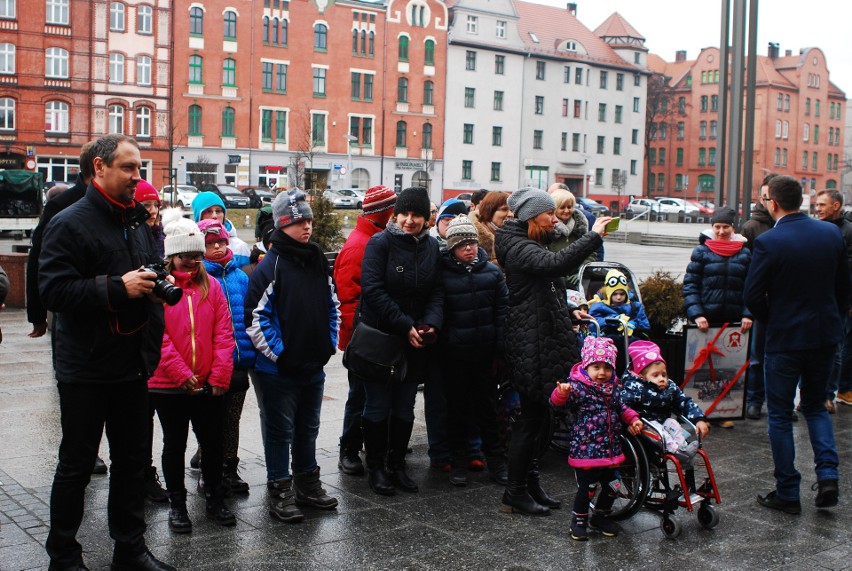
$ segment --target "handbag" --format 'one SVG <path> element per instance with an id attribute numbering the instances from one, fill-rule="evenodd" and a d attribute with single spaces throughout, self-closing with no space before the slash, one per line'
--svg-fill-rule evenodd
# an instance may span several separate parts
<path id="1" fill-rule="evenodd" d="M 351 339 L 344 352 L 342 365 L 352 372 L 368 381 L 385 383 L 400 382 L 406 378 L 408 365 L 405 348 L 405 340 L 398 336 L 385 333 L 360 321 L 354 329 Z"/>

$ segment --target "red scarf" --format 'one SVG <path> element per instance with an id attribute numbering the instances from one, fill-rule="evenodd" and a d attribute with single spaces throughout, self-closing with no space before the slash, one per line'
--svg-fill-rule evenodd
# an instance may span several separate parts
<path id="1" fill-rule="evenodd" d="M 718 255 L 725 257 L 730 257 L 738 253 L 743 248 L 744 242 L 728 240 L 711 239 L 704 242 L 705 244 L 710 250 Z"/>
<path id="2" fill-rule="evenodd" d="M 233 259 L 233 252 L 228 248 L 225 255 L 221 258 L 215 260 L 205 256 L 205 260 L 222 265 L 223 267 Z"/>

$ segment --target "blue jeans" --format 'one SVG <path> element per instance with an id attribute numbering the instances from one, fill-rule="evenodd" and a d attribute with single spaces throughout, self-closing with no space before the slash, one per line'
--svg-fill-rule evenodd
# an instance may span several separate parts
<path id="1" fill-rule="evenodd" d="M 313 374 L 284 376 L 270 374 L 255 370 L 254 375 L 256 381 L 254 385 L 257 394 L 264 426 L 264 447 L 268 480 L 279 480 L 289 476 L 290 457 L 292 448 L 292 469 L 295 474 L 311 472 L 317 467 L 316 458 L 316 441 L 319 431 L 321 406 L 325 379 L 323 370 Z"/>
<path id="2" fill-rule="evenodd" d="M 839 460 L 836 448 L 832 423 L 824 406 L 827 382 L 836 345 L 829 345 L 813 350 L 780 353 L 766 352 L 765 357 L 765 379 L 768 415 L 768 431 L 775 468 L 776 494 L 780 500 L 798 500 L 801 476 L 795 467 L 795 447 L 791 421 L 797 384 L 799 386 L 801 410 L 806 420 L 813 454 L 817 480 L 837 479 Z"/>
<path id="3" fill-rule="evenodd" d="M 746 402 L 748 406 L 753 406 L 762 407 L 765 400 L 764 364 L 765 342 L 765 326 L 761 321 L 754 320 L 751 330 L 751 337 L 750 364 L 748 369 L 747 390 Z"/>
<path id="4" fill-rule="evenodd" d="M 844 339 L 840 344 L 836 352 L 832 369 L 831 374 L 829 378 L 826 398 L 833 401 L 835 393 L 852 391 L 852 318 L 848 314 L 844 320 Z"/>
<path id="5" fill-rule="evenodd" d="M 377 423 L 387 420 L 390 416 L 406 422 L 414 422 L 414 406 L 417 390 L 417 382 L 381 383 L 366 381 L 363 384 L 365 392 L 365 402 L 363 418 L 371 422 Z"/>

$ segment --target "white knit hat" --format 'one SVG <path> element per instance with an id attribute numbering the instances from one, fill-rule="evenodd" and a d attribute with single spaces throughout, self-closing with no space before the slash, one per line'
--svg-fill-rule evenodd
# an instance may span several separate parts
<path id="1" fill-rule="evenodd" d="M 178 208 L 171 208 L 163 211 L 162 215 L 163 229 L 165 235 L 164 252 L 165 256 L 196 252 L 205 253 L 205 239 L 195 222 L 183 217 L 183 211 Z"/>

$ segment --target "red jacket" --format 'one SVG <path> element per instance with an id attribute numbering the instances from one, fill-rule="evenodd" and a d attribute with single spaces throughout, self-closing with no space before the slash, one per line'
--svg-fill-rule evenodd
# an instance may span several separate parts
<path id="1" fill-rule="evenodd" d="M 208 384 L 228 389 L 233 369 L 233 353 L 235 344 L 229 306 L 217 279 L 209 278 L 209 292 L 204 301 L 200 301 L 201 292 L 198 286 L 178 273 L 175 277 L 177 284 L 184 292 L 182 299 L 175 306 L 165 306 L 165 331 L 159 365 L 148 383 L 149 389 L 177 389 L 191 376 L 196 375 L 200 382 L 199 388 Z"/>
<path id="2" fill-rule="evenodd" d="M 361 293 L 361 267 L 367 243 L 372 236 L 382 231 L 380 227 L 365 217 L 359 215 L 355 228 L 346 241 L 334 262 L 334 278 L 340 305 L 341 320 L 339 333 L 338 348 L 344 351 L 352 335 L 354 318 Z"/>

